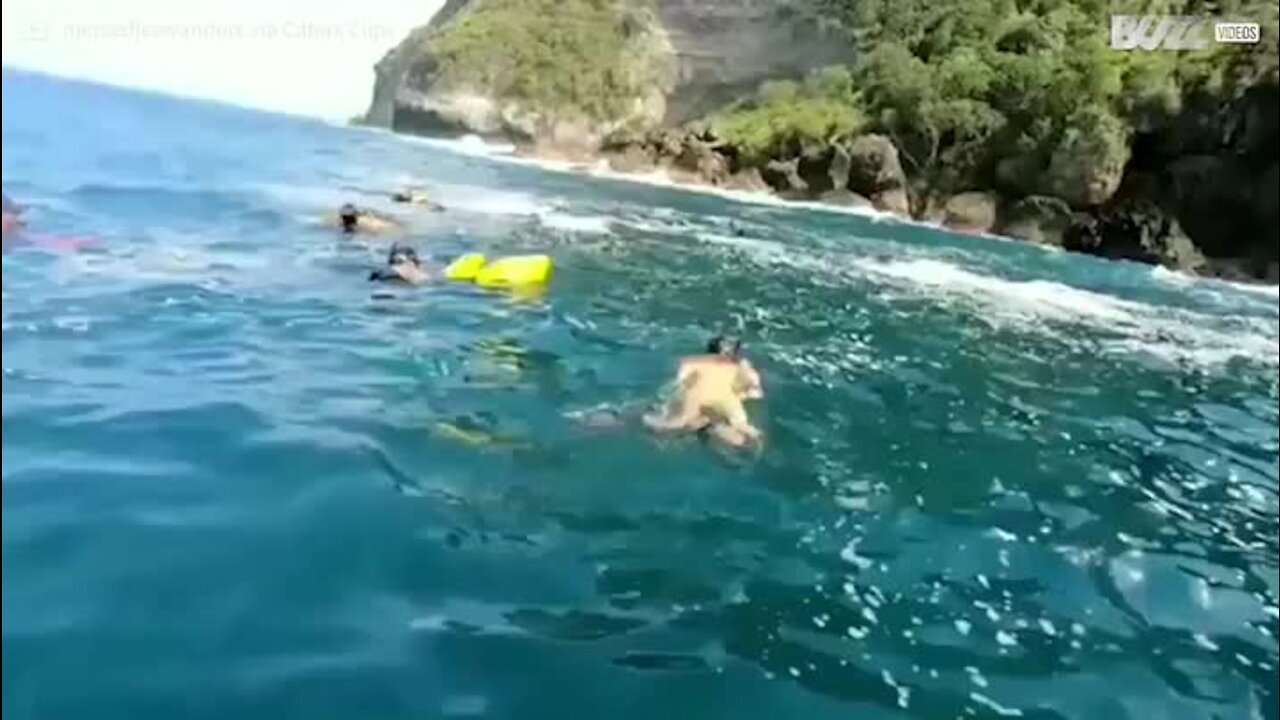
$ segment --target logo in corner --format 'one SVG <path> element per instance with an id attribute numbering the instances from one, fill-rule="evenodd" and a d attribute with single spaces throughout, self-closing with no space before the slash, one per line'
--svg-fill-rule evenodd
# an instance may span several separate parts
<path id="1" fill-rule="evenodd" d="M 1110 45 L 1112 49 L 1125 51 L 1142 50 L 1165 50 L 1180 51 L 1206 49 L 1209 45 L 1207 30 L 1208 20 L 1188 16 L 1144 16 L 1112 15 L 1110 28 L 1111 32 Z"/>

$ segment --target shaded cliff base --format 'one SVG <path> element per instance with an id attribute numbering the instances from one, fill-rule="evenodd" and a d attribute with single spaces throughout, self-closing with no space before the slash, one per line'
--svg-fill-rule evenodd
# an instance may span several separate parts
<path id="1" fill-rule="evenodd" d="M 1041 190 L 1020 191 L 1025 183 L 1001 182 L 999 170 L 986 183 L 975 179 L 957 189 L 953 178 L 948 186 L 906 173 L 898 147 L 886 135 L 868 134 L 807 146 L 793 145 L 764 158 L 750 158 L 705 123 L 609 136 L 601 146 L 539 138 L 512 138 L 520 155 L 587 172 L 609 171 L 677 185 L 711 187 L 723 193 L 765 194 L 784 200 L 835 206 L 866 214 L 888 214 L 968 233 L 993 234 L 1102 257 L 1144 262 L 1194 274 L 1240 281 L 1280 282 L 1277 253 L 1280 248 L 1280 191 L 1277 187 L 1277 91 L 1267 84 L 1229 102 L 1206 102 L 1150 132 L 1132 137 L 1132 154 L 1108 184 L 1115 189 L 1097 204 L 1083 207 Z M 459 135 L 468 131 L 405 113 L 396 129 L 423 134 Z"/>
<path id="2" fill-rule="evenodd" d="M 1136 156 L 1112 197 L 1097 207 L 1073 208 L 1060 198 L 1044 195 L 1014 196 L 985 188 L 946 194 L 904 172 L 895 144 L 883 135 L 868 134 L 823 147 L 811 148 L 752 167 L 743 166 L 735 149 L 706 130 L 685 128 L 614 140 L 603 147 L 596 160 L 572 153 L 558 153 L 542 145 L 522 146 L 523 154 L 578 163 L 584 171 L 602 163 L 615 173 L 663 176 L 676 184 L 709 186 L 727 191 L 769 194 L 785 200 L 821 203 L 870 213 L 885 213 L 969 233 L 998 235 L 1108 258 L 1141 261 L 1199 275 L 1276 284 L 1280 279 L 1276 256 L 1280 225 L 1277 220 L 1276 164 L 1262 167 L 1233 153 L 1192 152 L 1170 158 Z"/>
<path id="3" fill-rule="evenodd" d="M 627 176 L 650 183 L 710 189 L 734 197 L 762 196 L 872 216 L 888 215 L 973 234 L 992 234 L 1101 257 L 1139 261 L 1203 276 L 1273 284 L 1280 282 L 1278 200 L 1274 106 L 1274 93 L 1258 98 L 1253 111 L 1202 111 L 1159 135 L 1138 136 L 1117 191 L 1100 206 L 1074 208 L 1061 198 L 1047 195 L 1020 195 L 984 188 L 949 193 L 904 171 L 899 151 L 888 137 L 871 133 L 815 147 L 793 148 L 782 156 L 748 165 L 734 145 L 718 137 L 704 124 L 609 137 L 598 149 L 582 143 L 557 143 L 540 138 L 485 135 L 487 141 L 515 142 L 516 156 L 561 170 Z M 395 131 L 438 137 L 474 135 L 474 130 L 423 112 L 402 108 L 391 124 Z"/>
<path id="4" fill-rule="evenodd" d="M 1034 197 L 1008 204 L 1012 211 L 987 228 L 957 222 L 955 217 L 921 217 L 908 212 L 894 212 L 879 208 L 869 200 L 852 193 L 832 193 L 824 198 L 781 193 L 762 181 L 754 182 L 752 172 L 727 183 L 713 183 L 672 163 L 660 162 L 642 168 L 620 162 L 617 156 L 607 152 L 592 156 L 581 153 L 546 152 L 529 145 L 512 147 L 512 152 L 487 152 L 488 156 L 549 170 L 706 193 L 736 201 L 854 215 L 880 221 L 899 221 L 966 234 L 1016 242 L 1027 241 L 1052 249 L 1081 252 L 1111 259 L 1130 259 L 1185 273 L 1243 283 L 1276 285 L 1275 268 L 1271 268 L 1272 277 L 1254 274 L 1254 265 L 1245 260 L 1227 259 L 1208 259 L 1194 269 L 1179 266 L 1175 258 L 1165 261 L 1121 250 L 1128 242 L 1103 252 L 1055 238 L 1055 229 L 1071 226 L 1067 221 L 1053 222 L 1051 218 L 1060 217 L 1061 201 L 1054 198 Z M 1123 221 L 1121 234 L 1140 238 L 1143 223 L 1162 229 L 1160 215 L 1148 219 L 1137 214 Z M 1099 221 L 1094 214 L 1066 211 L 1066 219 L 1078 218 L 1087 223 Z M 954 207 L 972 199 L 973 194 L 966 193 L 953 203 Z M 1031 214 L 1030 218 L 1016 214 L 1019 210 Z M 1176 250 L 1183 246 L 1176 242 L 1171 245 Z M 470 135 L 477 147 L 480 139 Z"/>

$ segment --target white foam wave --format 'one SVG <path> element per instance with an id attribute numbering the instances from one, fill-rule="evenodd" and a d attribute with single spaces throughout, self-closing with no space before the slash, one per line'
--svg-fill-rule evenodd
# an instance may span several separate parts
<path id="1" fill-rule="evenodd" d="M 540 216 L 549 212 L 553 209 L 551 204 L 539 200 L 534 196 L 529 194 L 509 191 L 497 191 L 485 188 L 454 188 L 439 193 L 441 200 L 451 209 L 490 215 L 523 216 Z"/>
<path id="2" fill-rule="evenodd" d="M 1229 281 L 1219 278 L 1205 278 L 1156 265 L 1151 271 L 1151 277 L 1157 281 L 1179 287 L 1196 287 L 1247 293 L 1254 296 L 1271 297 L 1280 297 L 1280 287 L 1273 284 L 1264 284 L 1247 282 Z"/>
<path id="3" fill-rule="evenodd" d="M 1119 337 L 1102 341 L 1102 348 L 1127 353 L 1139 351 L 1173 362 L 1189 362 L 1214 366 L 1237 358 L 1274 365 L 1280 363 L 1280 329 L 1274 321 L 1260 318 L 1211 314 L 1147 304 L 1044 280 L 1014 281 L 973 272 L 942 261 L 927 259 L 861 263 L 866 272 L 928 289 L 979 307 L 984 320 L 1017 323 L 1025 327 L 1039 325 L 1046 321 L 1084 325 Z"/>
<path id="4" fill-rule="evenodd" d="M 539 219 L 542 224 L 549 228 L 570 232 L 597 234 L 602 234 L 610 232 L 610 219 L 602 216 L 582 216 L 559 212 L 544 212 L 539 215 Z"/>
<path id="5" fill-rule="evenodd" d="M 1232 302 L 1221 304 L 1222 314 L 1163 307 L 1046 280 L 1011 280 L 989 275 L 933 257 L 875 261 L 838 251 L 823 251 L 749 237 L 697 231 L 701 224 L 663 218 L 656 212 L 642 219 L 613 218 L 619 222 L 659 232 L 694 233 L 701 241 L 728 247 L 748 255 L 753 261 L 856 282 L 886 284 L 915 295 L 925 294 L 968 306 L 984 321 L 1057 335 L 1061 324 L 1086 326 L 1100 334 L 1099 348 L 1122 353 L 1140 352 L 1174 362 L 1216 365 L 1240 358 L 1272 365 L 1280 364 L 1280 330 L 1275 319 L 1232 315 Z M 601 161 L 592 165 L 503 154 L 490 154 L 495 161 L 695 192 L 743 203 L 848 214 L 940 229 L 935 224 L 905 219 L 867 208 L 842 208 L 814 202 L 791 202 L 772 195 L 681 183 L 662 171 L 640 174 L 617 173 Z M 478 193 L 480 199 L 459 203 L 466 209 L 492 213 L 536 215 L 548 226 L 575 232 L 607 232 L 611 218 L 572 215 L 554 207 L 541 206 L 530 196 L 485 191 Z M 1155 267 L 1151 277 L 1164 282 L 1233 290 L 1270 297 L 1277 297 L 1277 288 L 1188 277 Z M 466 152 L 458 141 L 424 141 L 447 151 Z"/>
<path id="6" fill-rule="evenodd" d="M 1185 286 L 1191 284 L 1193 279 L 1190 275 L 1172 270 L 1162 266 L 1156 265 L 1151 270 L 1151 276 L 1155 279 L 1167 283 L 1179 286 Z"/>
<path id="7" fill-rule="evenodd" d="M 477 135 L 465 135 L 459 138 L 439 138 L 418 136 L 398 133 L 389 133 L 393 136 L 411 144 L 422 145 L 458 154 L 476 157 L 485 157 L 500 158 L 512 155 L 515 151 L 515 146 L 509 143 L 499 143 L 488 141 Z"/>
<path id="8" fill-rule="evenodd" d="M 699 232 L 697 237 L 704 242 L 729 247 L 748 256 L 753 262 L 836 278 L 848 282 L 884 283 L 901 292 L 929 296 L 966 307 L 987 323 L 1059 336 L 1063 325 L 1084 326 L 1100 335 L 1099 345 L 1102 350 L 1130 355 L 1140 352 L 1169 362 L 1213 366 L 1239 359 L 1270 365 L 1280 365 L 1280 326 L 1275 319 L 1195 311 L 1149 304 L 1046 280 L 1010 280 L 967 269 L 939 259 L 875 260 L 837 252 L 822 252 L 764 239 Z"/>
<path id="9" fill-rule="evenodd" d="M 601 162 L 587 170 L 586 174 L 595 177 L 681 190 L 705 195 L 709 195 L 744 204 L 762 205 L 781 208 L 807 210 L 864 217 L 877 222 L 887 220 L 897 221 L 902 219 L 893 214 L 867 207 L 847 207 L 812 201 L 796 201 L 786 200 L 767 192 L 739 190 L 700 184 L 682 182 L 659 170 L 646 173 L 622 173 L 609 169 L 606 163 Z M 545 165 L 539 161 L 533 161 L 529 164 L 550 169 L 573 172 L 581 172 L 581 166 Z"/>
<path id="10" fill-rule="evenodd" d="M 484 155 L 508 155 L 515 152 L 515 146 L 510 143 L 499 143 L 489 142 L 477 135 L 465 135 L 457 141 L 458 147 L 467 152 Z"/>
<path id="11" fill-rule="evenodd" d="M 812 201 L 789 201 L 767 192 L 738 190 L 680 181 L 661 169 L 643 173 L 625 173 L 612 170 L 603 158 L 589 163 L 516 155 L 514 146 L 489 143 L 473 136 L 455 140 L 417 137 L 405 135 L 406 141 L 464 155 L 485 157 L 500 162 L 538 168 L 547 171 L 588 176 L 680 190 L 718 197 L 745 204 L 764 205 L 782 208 L 808 210 L 865 217 L 877 222 L 883 221 L 910 222 L 894 214 L 867 207 L 847 207 Z"/>
<path id="12" fill-rule="evenodd" d="M 1221 281 L 1234 290 L 1258 295 L 1274 299 L 1280 298 L 1280 285 L 1262 285 L 1230 281 Z"/>
<path id="13" fill-rule="evenodd" d="M 1087 317 L 1110 322 L 1123 322 L 1131 316 L 1135 304 L 1117 298 L 1048 281 L 1010 281 L 965 270 L 950 263 L 931 259 L 866 263 L 862 266 L 870 272 L 907 281 L 916 285 L 934 288 L 950 294 L 958 294 L 991 304 L 996 311 L 1021 316 L 1049 317 L 1070 321 Z"/>

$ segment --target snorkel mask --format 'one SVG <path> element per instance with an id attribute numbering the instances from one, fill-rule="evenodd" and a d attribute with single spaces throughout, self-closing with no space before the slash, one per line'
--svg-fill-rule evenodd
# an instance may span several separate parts
<path id="1" fill-rule="evenodd" d="M 339 211 L 339 216 L 342 228 L 346 232 L 350 233 L 355 231 L 357 227 L 359 216 L 359 212 L 354 205 L 348 204 L 344 204 Z"/>
<path id="2" fill-rule="evenodd" d="M 736 359 L 740 357 L 743 347 L 742 341 L 737 338 L 725 336 L 716 336 L 709 341 L 707 345 L 707 353 Z"/>
<path id="3" fill-rule="evenodd" d="M 389 250 L 387 261 L 388 266 L 393 266 L 405 263 L 409 263 L 417 266 L 420 262 L 415 250 L 412 247 L 396 244 Z"/>

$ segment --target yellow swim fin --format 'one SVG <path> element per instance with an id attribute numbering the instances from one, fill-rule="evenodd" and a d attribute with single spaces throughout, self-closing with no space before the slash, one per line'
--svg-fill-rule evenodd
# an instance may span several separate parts
<path id="1" fill-rule="evenodd" d="M 550 257 L 546 255 L 505 256 L 479 269 L 474 278 L 477 284 L 484 287 L 509 287 L 545 284 L 552 274 L 552 262 Z"/>
<path id="2" fill-rule="evenodd" d="M 468 281 L 475 280 L 477 276 L 486 263 L 485 255 L 478 253 L 470 253 L 459 257 L 444 269 L 444 276 L 449 280 Z"/>
<path id="3" fill-rule="evenodd" d="M 453 423 L 445 422 L 437 422 L 434 426 L 435 432 L 441 436 L 470 446 L 486 446 L 494 444 L 495 439 L 493 435 L 482 430 L 474 429 L 464 429 Z"/>

